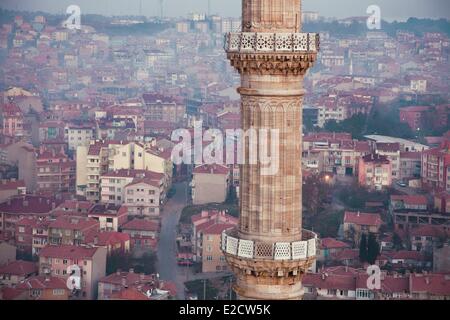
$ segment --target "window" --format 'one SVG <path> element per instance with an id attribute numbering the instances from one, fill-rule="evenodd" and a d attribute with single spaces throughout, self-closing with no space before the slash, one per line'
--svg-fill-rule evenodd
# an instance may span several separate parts
<path id="1" fill-rule="evenodd" d="M 66 260 L 68 259 L 63 259 L 63 264 L 65 264 L 66 265 L 68 261 Z"/>
<path id="2" fill-rule="evenodd" d="M 113 218 L 107 218 L 106 221 L 108 223 L 112 223 L 113 222 Z"/>
<path id="3" fill-rule="evenodd" d="M 31 296 L 34 297 L 39 297 L 41 294 L 41 290 L 35 289 L 34 288 L 31 292 Z"/>
<path id="4" fill-rule="evenodd" d="M 207 256 L 206 259 L 208 261 L 212 261 L 213 260 L 212 256 Z"/>
<path id="5" fill-rule="evenodd" d="M 53 289 L 53 295 L 56 296 L 60 295 L 64 295 L 65 291 L 64 289 Z"/>
<path id="6" fill-rule="evenodd" d="M 153 190 L 149 190 L 149 195 L 154 195 L 155 193 L 155 191 Z"/>
<path id="7" fill-rule="evenodd" d="M 20 228 L 19 226 L 19 233 L 24 233 L 25 232 L 25 228 L 21 226 Z"/>

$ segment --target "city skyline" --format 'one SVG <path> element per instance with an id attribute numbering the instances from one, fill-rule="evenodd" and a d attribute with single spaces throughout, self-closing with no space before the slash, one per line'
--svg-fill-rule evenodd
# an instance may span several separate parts
<path id="1" fill-rule="evenodd" d="M 379 0 L 375 3 L 371 0 L 341 0 L 341 6 L 337 7 L 333 5 L 332 0 L 322 0 L 316 1 L 304 0 L 302 5 L 305 11 L 317 11 L 323 16 L 341 18 L 356 16 L 365 16 L 367 7 L 374 4 L 380 6 L 382 18 L 389 21 L 394 20 L 405 20 L 410 17 L 427 18 L 450 18 L 450 4 L 445 0 L 415 0 L 411 1 L 403 0 L 395 1 Z M 103 0 L 92 2 L 85 0 L 42 0 L 38 1 L 24 0 L 17 1 L 4 0 L 0 7 L 11 10 L 32 11 L 41 11 L 64 14 L 67 7 L 72 4 L 79 5 L 84 13 L 96 13 L 104 15 L 136 15 L 155 16 L 160 14 L 159 0 L 130 0 L 124 5 L 115 0 Z M 208 0 L 192 0 L 187 2 L 178 0 L 164 0 L 164 14 L 169 17 L 185 16 L 191 12 L 208 12 Z M 226 16 L 239 17 L 241 9 L 241 0 L 230 0 L 226 2 L 215 0 L 211 0 L 211 13 Z"/>

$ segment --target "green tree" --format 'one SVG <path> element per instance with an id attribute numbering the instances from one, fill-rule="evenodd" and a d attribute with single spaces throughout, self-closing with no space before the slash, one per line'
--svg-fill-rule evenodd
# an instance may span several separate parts
<path id="1" fill-rule="evenodd" d="M 359 249 L 359 257 L 361 262 L 366 262 L 368 258 L 368 249 L 367 238 L 365 233 L 364 232 L 361 236 L 360 240 Z"/>
<path id="2" fill-rule="evenodd" d="M 137 261 L 137 265 L 135 267 L 135 271 L 139 273 L 150 274 L 152 274 L 156 272 L 156 264 L 157 258 L 155 253 L 151 252 L 150 253 L 146 253 Z"/>
<path id="3" fill-rule="evenodd" d="M 117 271 L 118 270 L 128 271 L 132 266 L 132 257 L 130 253 L 120 252 L 121 251 L 117 252 L 113 252 L 107 257 L 106 272 L 107 275 L 111 274 Z"/>
<path id="4" fill-rule="evenodd" d="M 373 234 L 369 234 L 368 240 L 367 243 L 367 262 L 371 264 L 374 264 L 380 252 L 380 247 L 374 235 Z"/>
<path id="5" fill-rule="evenodd" d="M 393 243 L 394 249 L 399 250 L 403 249 L 403 244 L 402 240 L 398 234 L 396 233 L 394 233 L 393 236 Z"/>

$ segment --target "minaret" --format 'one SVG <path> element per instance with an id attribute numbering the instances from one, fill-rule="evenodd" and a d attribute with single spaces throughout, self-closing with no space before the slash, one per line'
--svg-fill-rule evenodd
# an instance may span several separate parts
<path id="1" fill-rule="evenodd" d="M 314 233 L 302 229 L 302 179 L 301 166 L 302 144 L 302 103 L 305 92 L 303 88 L 303 76 L 316 60 L 319 43 L 319 35 L 312 33 L 301 33 L 301 0 L 242 0 L 242 32 L 226 34 L 225 48 L 228 58 L 241 75 L 241 85 L 238 91 L 241 96 L 242 129 L 276 129 L 279 133 L 279 171 L 272 175 L 262 174 L 263 164 L 249 164 L 249 149 L 244 152 L 246 163 L 240 167 L 240 215 L 237 229 L 222 233 L 222 249 L 226 259 L 236 277 L 235 291 L 240 299 L 301 299 L 303 295 L 301 280 L 303 275 L 315 260 L 316 238 Z"/>

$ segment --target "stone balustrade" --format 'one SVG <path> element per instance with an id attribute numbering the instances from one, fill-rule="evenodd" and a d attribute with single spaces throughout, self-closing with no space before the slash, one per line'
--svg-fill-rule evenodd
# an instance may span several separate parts
<path id="1" fill-rule="evenodd" d="M 289 242 L 266 243 L 247 240 L 239 239 L 233 231 L 223 231 L 222 236 L 221 249 L 225 253 L 247 259 L 292 260 L 305 260 L 316 256 L 316 251 L 317 235 L 313 232 L 307 230 L 303 230 L 303 241 Z"/>
<path id="2" fill-rule="evenodd" d="M 271 33 L 233 32 L 225 34 L 225 51 L 229 53 L 278 53 L 282 52 L 285 53 L 289 52 L 296 53 L 318 53 L 320 43 L 319 34 L 315 33 Z"/>

